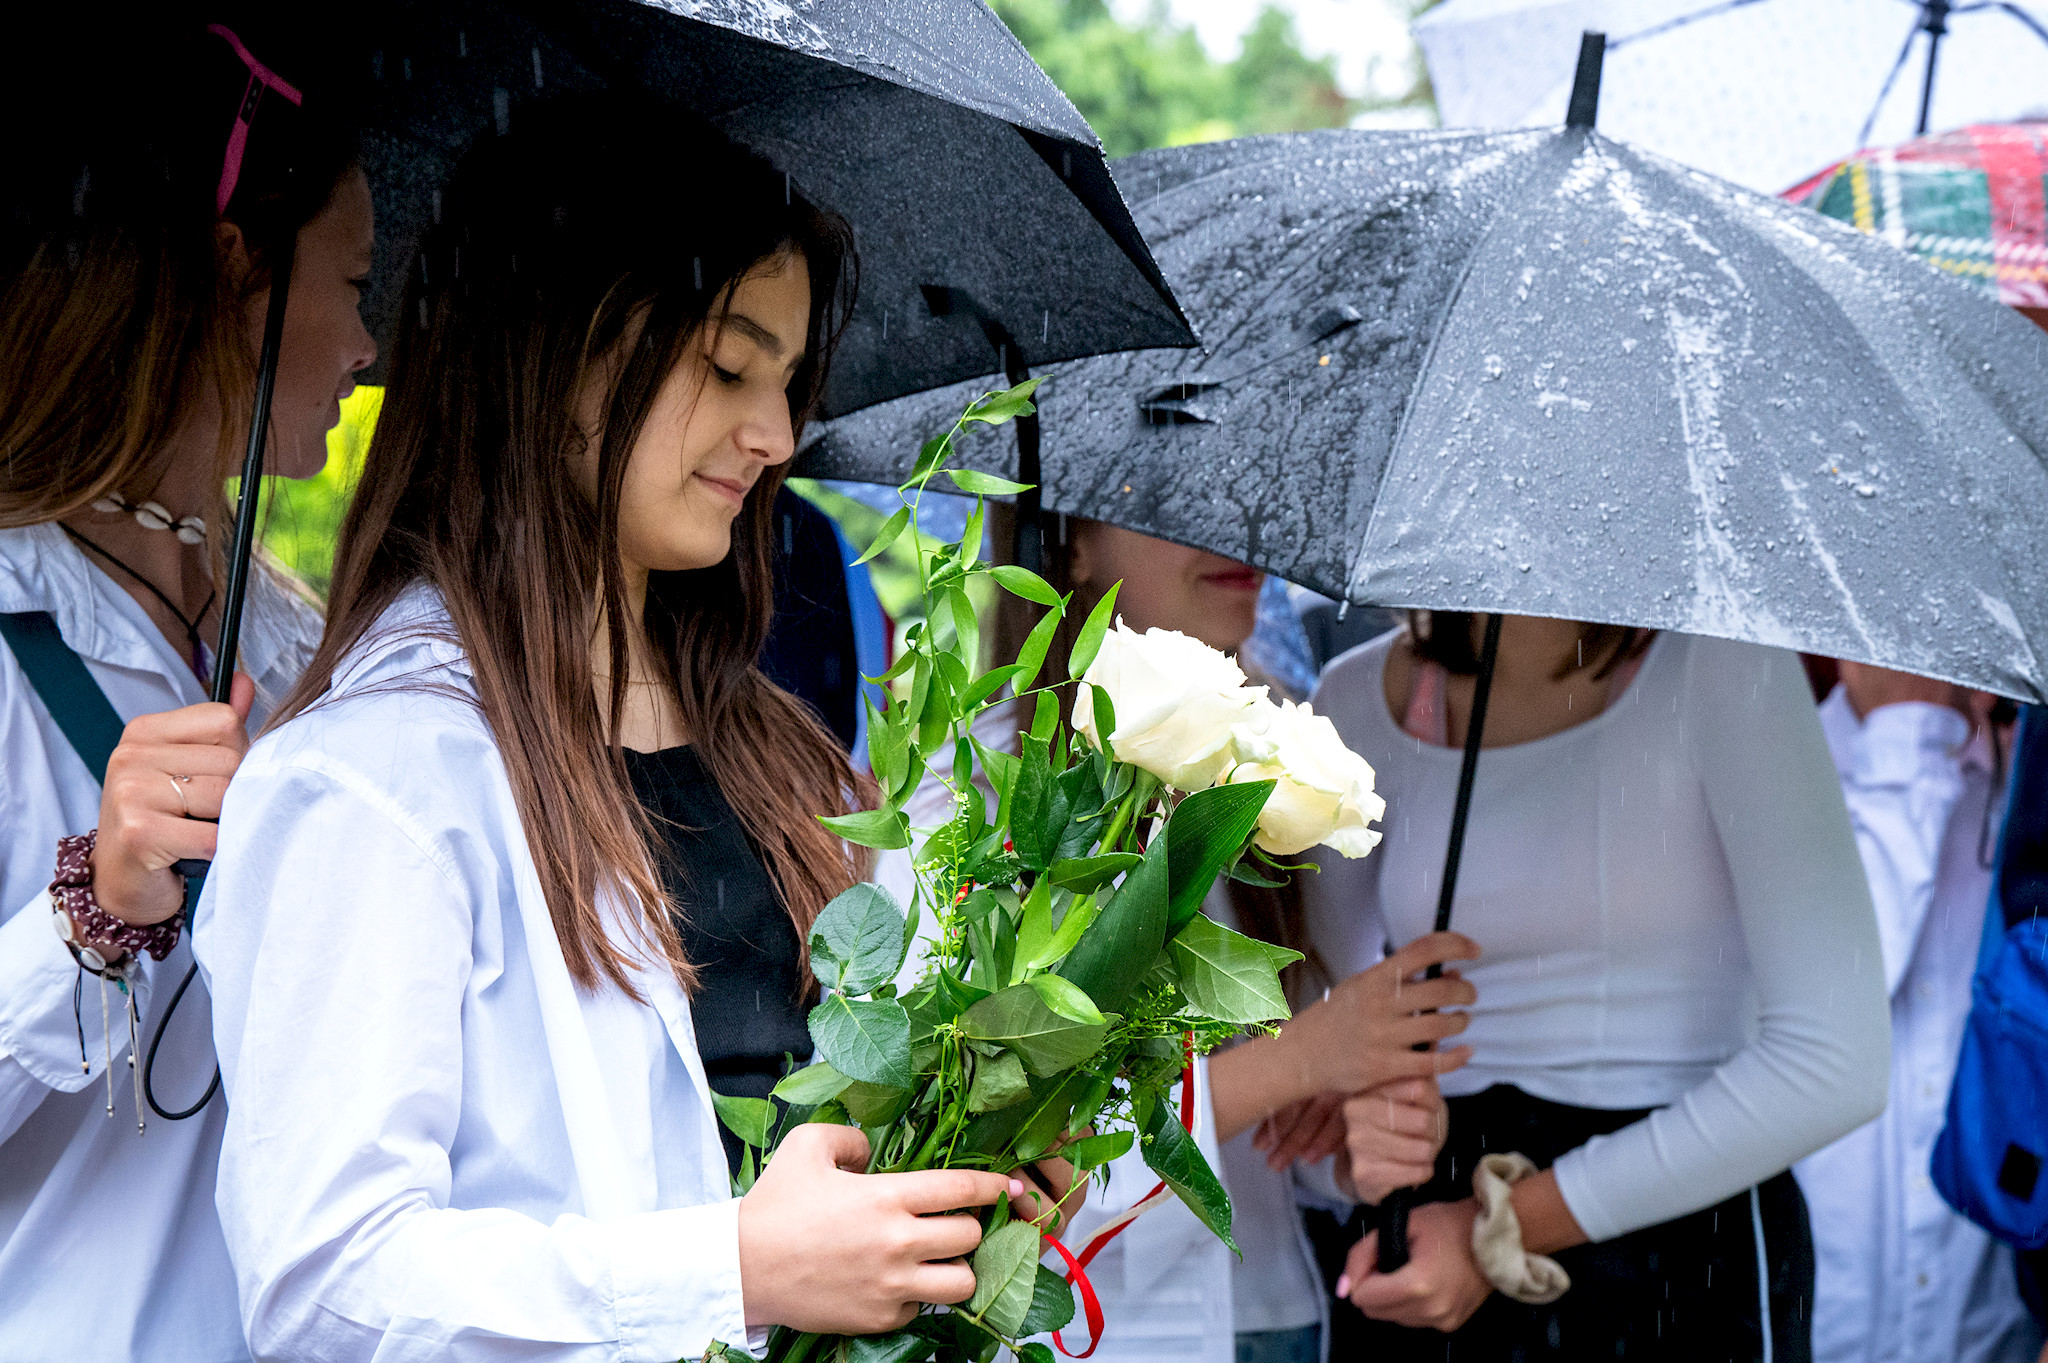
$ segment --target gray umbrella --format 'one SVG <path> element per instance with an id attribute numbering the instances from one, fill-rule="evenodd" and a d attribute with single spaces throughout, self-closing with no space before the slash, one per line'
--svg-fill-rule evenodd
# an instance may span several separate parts
<path id="1" fill-rule="evenodd" d="M 1201 350 L 1136 352 L 1059 366 L 1042 390 L 1044 505 L 1226 554 L 1351 602 L 1563 617 L 1736 638 L 1923 673 L 2037 702 L 2048 694 L 2035 640 L 2048 637 L 2048 594 L 2037 566 L 2048 509 L 2048 334 L 1883 241 L 1614 142 L 1586 127 L 1499 133 L 1314 132 L 1152 152 L 1117 163 L 1147 236 L 1205 338 Z M 881 482 L 902 478 L 918 446 L 983 381 L 835 421 L 806 452 L 803 472 Z M 1007 470 L 1012 451 L 996 436 L 969 448 L 967 461 Z"/>

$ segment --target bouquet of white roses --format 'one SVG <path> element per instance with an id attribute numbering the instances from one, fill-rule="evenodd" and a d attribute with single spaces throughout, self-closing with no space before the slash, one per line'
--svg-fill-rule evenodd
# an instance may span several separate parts
<path id="1" fill-rule="evenodd" d="M 998 425 L 1029 411 L 1033 382 L 979 400 L 925 449 L 863 562 L 915 527 L 922 492 L 939 475 L 977 499 L 962 539 L 931 550 L 915 539 L 927 613 L 881 682 L 897 689 L 886 709 L 868 711 L 868 752 L 882 807 L 825 821 L 845 839 L 877 849 L 911 849 L 917 889 L 907 912 L 879 885 L 859 884 L 830 903 L 813 926 L 810 958 L 826 994 L 808 1020 L 819 1058 L 777 1085 L 782 1112 L 764 1100 L 719 1099 L 721 1118 L 750 1146 L 739 1181 L 743 1186 L 795 1122 L 857 1123 L 871 1138 L 871 1172 L 960 1167 L 1007 1171 L 1056 1151 L 1084 1177 L 1137 1145 L 1161 1182 L 1228 1244 L 1231 1205 L 1171 1098 L 1193 1056 L 1289 1015 L 1277 972 L 1299 955 L 1225 929 L 1198 912 L 1219 874 L 1270 885 L 1286 858 L 1319 843 L 1361 857 L 1378 841 L 1371 768 L 1305 707 L 1272 704 L 1226 656 L 1178 633 L 1111 628 L 1115 589 L 1090 613 L 1073 649 L 1068 678 L 1039 675 L 1067 602 L 1034 572 L 981 560 L 984 497 L 1024 490 L 1013 482 L 946 464 L 968 424 Z M 767 1356 L 780 1363 L 846 1358 L 865 1363 L 987 1363 L 1003 1345 L 1035 1363 L 1051 1363 L 1051 1349 L 1025 1338 L 1067 1325 L 1075 1311 L 1068 1282 L 1038 1263 L 1054 1211 L 1028 1221 L 999 1204 L 972 1261 L 977 1288 L 970 1302 L 926 1313 L 893 1334 L 847 1339 L 777 1330 Z M 969 579 L 980 576 L 1046 610 L 1015 659 L 984 672 Z M 1014 754 L 976 738 L 972 721 L 1006 696 L 1033 716 Z M 932 830 L 912 830 L 903 807 L 928 775 L 952 793 L 953 818 Z M 926 913 L 933 926 L 917 984 L 899 995 L 896 980 Z M 1054 687 L 1075 685 L 1072 733 L 1062 725 Z"/>

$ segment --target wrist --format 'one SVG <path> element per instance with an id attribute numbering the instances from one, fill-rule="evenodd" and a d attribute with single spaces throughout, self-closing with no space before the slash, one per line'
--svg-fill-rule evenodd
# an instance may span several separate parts
<path id="1" fill-rule="evenodd" d="M 98 833 L 96 829 L 84 835 L 59 838 L 55 872 L 48 889 L 57 934 L 84 968 L 101 973 L 120 966 L 127 958 L 146 951 L 158 961 L 168 957 L 177 944 L 183 921 L 182 910 L 159 923 L 142 926 L 130 924 L 101 908 L 94 889 L 94 858 Z"/>

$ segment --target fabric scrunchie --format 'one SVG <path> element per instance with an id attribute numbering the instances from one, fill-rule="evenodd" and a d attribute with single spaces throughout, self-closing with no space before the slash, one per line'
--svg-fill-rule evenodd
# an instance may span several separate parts
<path id="1" fill-rule="evenodd" d="M 1472 1230 L 1473 1249 L 1480 1271 L 1496 1290 L 1516 1301 L 1535 1306 L 1559 1299 L 1570 1287 L 1570 1276 L 1553 1258 L 1528 1252 L 1524 1247 L 1521 1228 L 1510 1197 L 1510 1187 L 1537 1172 L 1534 1162 L 1519 1153 L 1490 1153 L 1481 1159 L 1473 1175 L 1473 1192 L 1480 1209 Z"/>

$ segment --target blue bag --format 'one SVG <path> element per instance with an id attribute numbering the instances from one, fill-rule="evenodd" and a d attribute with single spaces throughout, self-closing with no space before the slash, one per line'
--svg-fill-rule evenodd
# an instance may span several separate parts
<path id="1" fill-rule="evenodd" d="M 2014 770 L 1972 1000 L 1943 1129 L 1933 1150 L 1931 1175 L 1940 1195 L 1956 1210 L 2003 1242 L 2025 1251 L 2048 1246 L 2048 1078 L 2048 760 L 2048 716 L 2032 706 L 2023 714 L 2016 746 Z"/>

